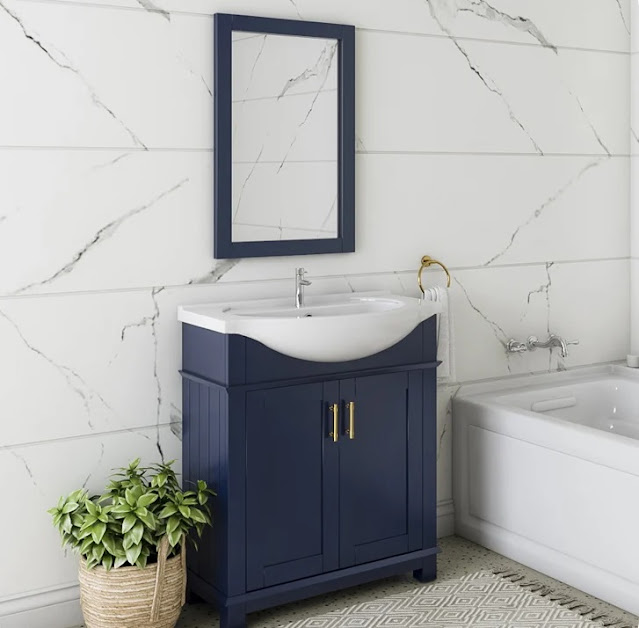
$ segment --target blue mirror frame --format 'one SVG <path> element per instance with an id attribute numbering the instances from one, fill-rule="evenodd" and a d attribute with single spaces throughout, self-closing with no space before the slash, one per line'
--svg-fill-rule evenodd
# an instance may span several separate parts
<path id="1" fill-rule="evenodd" d="M 217 259 L 354 252 L 355 248 L 355 27 L 347 25 L 267 18 L 217 13 L 214 18 L 215 51 L 214 116 L 215 147 L 214 156 L 214 255 Z M 241 242 L 232 242 L 232 34 L 235 30 L 271 34 L 337 39 L 338 43 L 338 210 L 338 237 L 325 239 Z"/>

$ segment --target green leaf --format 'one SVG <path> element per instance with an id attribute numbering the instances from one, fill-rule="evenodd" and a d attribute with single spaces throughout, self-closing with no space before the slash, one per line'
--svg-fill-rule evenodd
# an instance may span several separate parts
<path id="1" fill-rule="evenodd" d="M 190 513 L 190 507 L 188 506 L 183 505 L 179 505 L 178 508 L 180 512 L 184 517 L 189 518 L 190 518 L 191 514 Z"/>
<path id="2" fill-rule="evenodd" d="M 63 531 L 68 534 L 71 533 L 72 527 L 72 522 L 71 518 L 69 514 L 65 514 L 62 520 L 61 525 Z"/>
<path id="3" fill-rule="evenodd" d="M 93 540 L 90 536 L 86 538 L 85 538 L 81 545 L 80 546 L 80 550 L 79 550 L 81 554 L 86 556 L 93 544 Z"/>
<path id="4" fill-rule="evenodd" d="M 144 523 L 146 527 L 151 529 L 154 530 L 156 529 L 156 522 L 155 518 L 151 512 L 147 512 L 146 516 L 142 516 L 138 514 L 139 519 Z"/>
<path id="5" fill-rule="evenodd" d="M 83 530 L 90 528 L 94 525 L 93 524 L 97 522 L 97 518 L 96 517 L 91 515 L 87 515 L 81 528 Z"/>
<path id="6" fill-rule="evenodd" d="M 118 568 L 125 564 L 127 561 L 126 555 L 122 554 L 124 555 L 116 557 L 114 563 L 114 568 Z"/>
<path id="7" fill-rule="evenodd" d="M 73 513 L 72 515 L 71 513 L 71 518 L 73 526 L 80 529 L 84 522 L 84 517 L 81 515 L 77 513 Z"/>
<path id="8" fill-rule="evenodd" d="M 93 547 L 92 554 L 93 556 L 98 562 L 99 563 L 104 555 L 105 549 L 103 545 L 94 545 Z"/>
<path id="9" fill-rule="evenodd" d="M 138 508 L 145 508 L 149 506 L 155 502 L 159 497 L 154 493 L 148 493 L 143 495 L 138 499 L 137 504 Z"/>
<path id="10" fill-rule="evenodd" d="M 123 547 L 126 552 L 129 548 L 130 548 L 135 545 L 131 532 L 129 532 L 124 535 L 123 540 Z"/>
<path id="11" fill-rule="evenodd" d="M 172 532 L 178 529 L 180 525 L 180 520 L 178 516 L 173 516 L 171 517 L 170 517 L 167 523 L 167 532 Z"/>
<path id="12" fill-rule="evenodd" d="M 87 567 L 89 570 L 94 568 L 98 564 L 93 557 L 89 557 L 91 558 L 87 558 Z"/>
<path id="13" fill-rule="evenodd" d="M 139 521 L 133 528 L 130 532 L 131 536 L 134 541 L 134 544 L 137 545 L 141 542 L 144 530 L 144 525 Z"/>
<path id="14" fill-rule="evenodd" d="M 96 544 L 101 543 L 102 540 L 106 532 L 107 527 L 105 523 L 101 522 L 97 522 L 91 529 L 92 538 Z"/>
<path id="15" fill-rule="evenodd" d="M 128 514 L 124 519 L 122 525 L 122 533 L 124 534 L 131 530 L 136 523 L 138 519 L 132 514 Z"/>
<path id="16" fill-rule="evenodd" d="M 111 511 L 113 515 L 122 514 L 128 514 L 132 510 L 131 506 L 126 503 L 125 503 L 114 506 Z"/>
<path id="17" fill-rule="evenodd" d="M 102 563 L 105 567 L 108 572 L 113 567 L 114 559 L 110 554 L 106 554 L 103 558 Z"/>
<path id="18" fill-rule="evenodd" d="M 82 528 L 78 531 L 77 536 L 78 540 L 81 540 L 91 536 L 91 531 L 92 529 L 90 525 L 88 528 Z"/>
<path id="19" fill-rule="evenodd" d="M 111 554 L 115 556 L 116 554 L 116 547 L 113 536 L 107 533 L 103 536 L 102 542 L 107 551 Z"/>
<path id="20" fill-rule="evenodd" d="M 86 508 L 89 514 L 95 517 L 99 516 L 98 515 L 98 509 L 96 505 L 90 500 L 86 500 L 85 505 Z"/>
<path id="21" fill-rule="evenodd" d="M 166 518 L 176 514 L 178 511 L 177 507 L 174 504 L 170 503 L 165 506 L 162 510 L 158 516 L 161 518 Z"/>
<path id="22" fill-rule="evenodd" d="M 126 489 L 125 494 L 125 498 L 127 503 L 132 507 L 136 506 L 137 501 L 137 497 L 132 489 Z"/>
<path id="23" fill-rule="evenodd" d="M 135 565 L 135 564 L 139 557 L 141 552 L 141 545 L 134 545 L 126 550 L 126 556 L 127 560 L 131 565 Z"/>
<path id="24" fill-rule="evenodd" d="M 172 548 L 178 545 L 182 537 L 182 531 L 178 529 L 168 533 L 169 542 Z"/>
<path id="25" fill-rule="evenodd" d="M 70 501 L 72 502 L 67 502 L 64 506 L 62 510 L 63 514 L 67 514 L 72 512 L 77 509 L 80 505 L 76 502 L 74 502 Z"/>
<path id="26" fill-rule="evenodd" d="M 192 520 L 199 523 L 207 523 L 206 517 L 203 512 L 196 508 L 191 508 L 190 511 Z"/>
<path id="27" fill-rule="evenodd" d="M 143 507 L 138 507 L 137 509 L 136 507 L 135 514 L 139 517 L 147 516 L 148 512 L 147 508 Z"/>

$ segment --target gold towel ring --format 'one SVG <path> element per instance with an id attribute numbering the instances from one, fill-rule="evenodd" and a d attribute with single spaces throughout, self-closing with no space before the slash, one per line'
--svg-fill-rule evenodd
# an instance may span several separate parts
<path id="1" fill-rule="evenodd" d="M 451 277 L 449 272 L 446 266 L 442 262 L 438 261 L 427 255 L 422 257 L 421 261 L 421 265 L 418 274 L 418 285 L 423 295 L 424 293 L 424 289 L 422 283 L 422 271 L 426 268 L 432 265 L 439 265 L 443 270 L 446 274 L 447 278 L 447 287 L 450 287 L 451 283 Z"/>

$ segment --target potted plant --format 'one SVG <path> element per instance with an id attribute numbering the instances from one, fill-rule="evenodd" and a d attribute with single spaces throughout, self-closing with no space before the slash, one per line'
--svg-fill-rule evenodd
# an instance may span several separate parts
<path id="1" fill-rule="evenodd" d="M 87 628 L 174 628 L 185 600 L 186 572 L 186 540 L 193 529 L 201 536 L 204 526 L 212 524 L 207 502 L 213 493 L 202 480 L 192 490 L 182 491 L 172 468 L 173 461 L 142 468 L 138 459 L 112 475 L 103 495 L 92 496 L 84 489 L 76 490 L 67 497 L 61 497 L 56 507 L 48 511 L 61 535 L 64 544 L 80 554 L 79 574 L 82 610 Z"/>

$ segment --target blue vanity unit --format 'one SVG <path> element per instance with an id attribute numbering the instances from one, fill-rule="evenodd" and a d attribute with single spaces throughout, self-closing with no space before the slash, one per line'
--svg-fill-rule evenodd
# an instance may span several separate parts
<path id="1" fill-rule="evenodd" d="M 245 628 L 246 613 L 409 571 L 421 582 L 436 578 L 436 316 L 422 312 L 408 334 L 384 350 L 360 359 L 326 362 L 306 360 L 281 353 L 250 337 L 204 327 L 195 305 L 179 315 L 183 325 L 183 465 L 185 482 L 205 479 L 217 493 L 213 506 L 214 524 L 188 559 L 188 584 L 191 596 L 216 604 L 221 612 L 221 628 Z M 291 326 L 323 323 L 320 310 L 291 311 Z"/>

